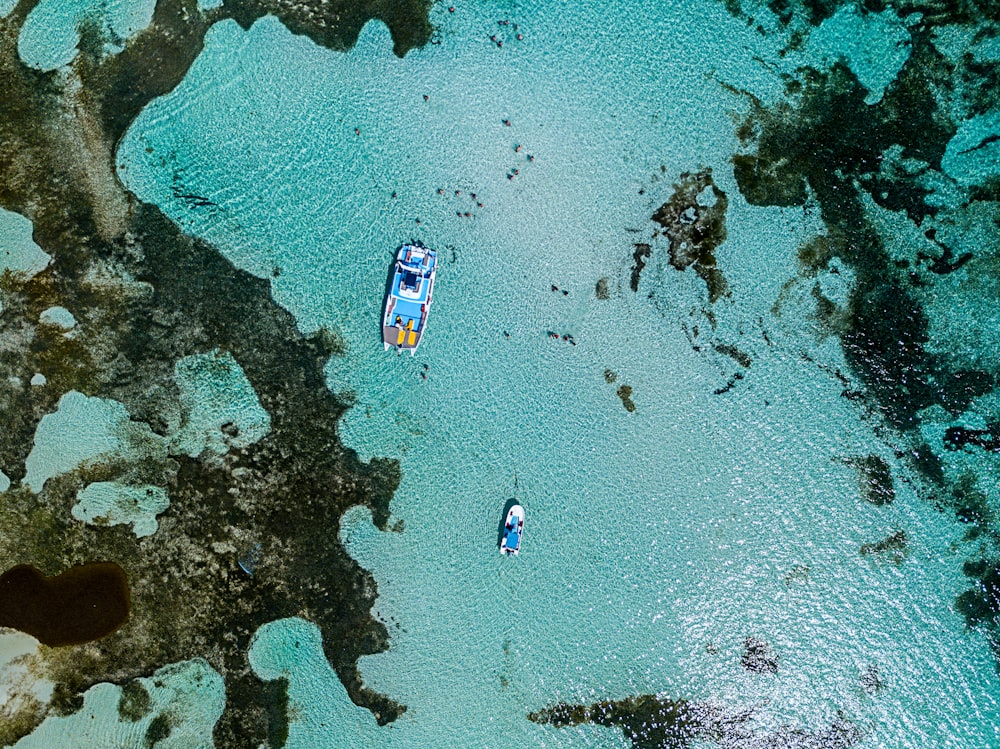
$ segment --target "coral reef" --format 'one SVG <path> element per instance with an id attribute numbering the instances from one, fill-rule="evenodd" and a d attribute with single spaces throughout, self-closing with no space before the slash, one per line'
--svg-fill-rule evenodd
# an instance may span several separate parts
<path id="1" fill-rule="evenodd" d="M 1000 415 L 984 396 L 995 390 L 1000 372 L 991 311 L 996 268 L 1000 252 L 996 223 L 1000 210 L 1000 180 L 982 158 L 996 143 L 991 134 L 963 136 L 974 119 L 998 106 L 997 62 L 977 54 L 977 46 L 1000 33 L 1000 19 L 993 5 L 981 3 L 933 4 L 896 0 L 868 10 L 891 13 L 907 31 L 909 55 L 879 101 L 869 104 L 864 87 L 844 60 L 822 70 L 807 66 L 783 75 L 785 94 L 767 105 L 750 95 L 750 112 L 737 132 L 744 148 L 732 159 L 739 191 L 753 205 L 818 207 L 826 235 L 806 244 L 800 256 L 807 279 L 837 263 L 852 272 L 852 286 L 839 306 L 817 294 L 817 316 L 839 340 L 852 376 L 844 396 L 861 400 L 879 419 L 877 429 L 890 428 L 898 455 L 922 477 L 921 494 L 967 523 L 967 490 L 955 487 L 944 458 L 948 450 L 995 450 L 994 430 L 951 424 L 941 441 L 928 442 L 926 421 L 956 419 L 971 409 L 977 423 L 995 424 Z M 956 605 L 970 625 L 994 623 L 1000 610 L 995 562 L 977 561 L 965 569 L 978 585 L 960 596 Z M 845 4 L 783 1 L 769 4 L 789 49 L 800 48 L 812 29 Z M 872 504 L 886 504 L 894 495 L 888 469 L 869 459 L 854 463 L 863 477 L 863 493 Z M 990 546 L 973 552 L 991 558 L 1000 555 L 995 524 L 989 528 Z M 977 512 L 977 528 L 966 536 L 979 538 L 996 513 Z M 984 334 L 956 341 L 969 327 L 981 326 Z M 730 13 L 749 18 L 738 2 L 726 4 Z"/>
<path id="2" fill-rule="evenodd" d="M 652 219 L 661 226 L 662 233 L 669 239 L 670 264 L 679 271 L 691 266 L 707 285 L 709 302 L 713 303 L 728 293 L 728 284 L 716 264 L 715 251 L 726 239 L 725 219 L 728 202 L 727 195 L 714 184 L 711 168 L 695 173 L 683 173 L 674 187 L 674 191 L 669 200 L 653 214 Z M 633 282 L 638 278 L 633 270 Z"/>
<path id="3" fill-rule="evenodd" d="M 143 107 L 178 84 L 199 53 L 209 26 L 228 17 L 245 25 L 270 12 L 295 31 L 336 50 L 350 47 L 365 20 L 379 17 L 389 25 L 398 55 L 430 40 L 427 0 L 396 3 L 227 0 L 219 7 L 202 11 L 195 0 L 158 0 L 150 25 L 126 41 L 120 53 L 108 53 L 96 24 L 83 27 L 79 54 L 67 69 L 45 73 L 23 65 L 16 50 L 19 30 L 38 0 L 20 0 L 0 24 L 0 205 L 33 221 L 35 241 L 53 260 L 32 278 L 9 272 L 0 277 L 2 355 L 0 469 L 13 482 L 0 503 L 0 570 L 28 563 L 49 576 L 94 558 L 124 569 L 131 593 L 131 617 L 118 631 L 83 648 L 69 647 L 46 651 L 47 676 L 56 682 L 52 708 L 64 711 L 78 707 L 82 691 L 98 681 L 125 683 L 169 663 L 203 656 L 226 680 L 226 708 L 213 733 L 217 747 L 280 745 L 286 732 L 281 689 L 255 678 L 245 654 L 256 628 L 277 618 L 302 614 L 318 624 L 326 654 L 354 702 L 369 708 L 381 724 L 391 721 L 406 708 L 364 687 L 356 668 L 359 656 L 386 648 L 388 632 L 369 613 L 376 594 L 374 580 L 347 555 L 338 541 L 339 518 L 350 505 L 369 506 L 377 526 L 385 529 L 400 470 L 394 462 L 376 459 L 365 465 L 339 442 L 336 423 L 346 407 L 327 390 L 322 367 L 333 349 L 321 337 L 303 338 L 290 315 L 271 299 L 269 282 L 237 270 L 207 243 L 186 235 L 157 209 L 124 190 L 115 173 L 114 148 Z M 233 445 L 232 425 L 222 425 L 225 453 L 94 459 L 35 488 L 22 484 L 37 425 L 69 390 L 121 402 L 132 420 L 162 437 L 170 435 L 182 406 L 173 375 L 179 359 L 221 351 L 239 364 L 270 418 L 270 432 L 252 445 Z M 71 518 L 70 509 L 78 491 L 90 482 L 120 480 L 164 486 L 172 500 L 154 535 L 139 540 L 123 526 L 88 526 Z M 71 338 L 58 326 L 38 321 L 44 310 L 59 306 L 77 321 Z M 236 564 L 242 550 L 259 543 L 262 557 L 251 576 Z M 40 709 L 15 725 L 9 735 L 23 735 L 45 715 Z M 171 726 L 159 721 L 146 737 L 152 743 L 169 734 Z M 141 698 L 125 706 L 127 714 L 141 713 Z"/>

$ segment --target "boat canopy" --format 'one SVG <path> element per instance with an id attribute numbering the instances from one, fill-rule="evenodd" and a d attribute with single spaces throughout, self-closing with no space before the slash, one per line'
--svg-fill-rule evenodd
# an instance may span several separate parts
<path id="1" fill-rule="evenodd" d="M 508 535 L 506 546 L 512 549 L 516 549 L 518 545 L 519 541 L 519 534 L 516 530 L 511 530 Z"/>
<path id="2" fill-rule="evenodd" d="M 392 290 L 394 296 L 418 302 L 425 302 L 427 297 L 427 284 L 423 283 L 424 279 L 421 275 L 412 271 L 404 270 L 396 274 Z"/>

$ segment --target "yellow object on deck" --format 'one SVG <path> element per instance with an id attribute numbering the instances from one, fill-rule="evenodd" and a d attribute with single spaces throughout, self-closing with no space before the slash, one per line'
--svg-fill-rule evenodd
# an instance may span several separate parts
<path id="1" fill-rule="evenodd" d="M 413 321 L 414 320 L 410 319 L 407 324 L 407 326 L 406 326 L 408 330 L 412 330 L 413 328 Z"/>
<path id="2" fill-rule="evenodd" d="M 398 334 L 397 342 L 397 346 L 402 345 L 403 342 L 405 337 L 405 331 L 401 328 L 400 327 Z"/>
<path id="3" fill-rule="evenodd" d="M 417 333 L 414 331 L 410 330 L 408 338 L 408 346 L 415 346 Z"/>

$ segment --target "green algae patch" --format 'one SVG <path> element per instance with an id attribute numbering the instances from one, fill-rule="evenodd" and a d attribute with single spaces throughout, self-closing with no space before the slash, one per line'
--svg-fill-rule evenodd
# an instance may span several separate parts
<path id="1" fill-rule="evenodd" d="M 118 713 L 120 718 L 127 721 L 136 722 L 150 713 L 152 708 L 152 700 L 148 691 L 140 681 L 132 681 L 123 686 L 118 705 Z"/>
<path id="2" fill-rule="evenodd" d="M 76 566 L 54 577 L 46 577 L 33 566 L 19 565 L 0 575 L 0 624 L 31 635 L 45 645 L 53 647 L 86 643 L 106 637 L 123 625 L 128 618 L 130 607 L 129 585 L 124 570 L 114 563 L 103 562 Z"/>

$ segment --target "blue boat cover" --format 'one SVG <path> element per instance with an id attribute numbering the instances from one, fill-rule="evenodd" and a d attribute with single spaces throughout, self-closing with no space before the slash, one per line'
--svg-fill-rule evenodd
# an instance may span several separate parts
<path id="1" fill-rule="evenodd" d="M 519 534 L 517 531 L 511 530 L 508 534 L 506 542 L 506 546 L 511 549 L 517 549 L 519 541 Z"/>
<path id="2" fill-rule="evenodd" d="M 413 302 L 402 300 L 397 300 L 393 309 L 392 318 L 389 322 L 394 325 L 395 316 L 401 316 L 403 328 L 409 319 L 414 319 L 414 329 L 419 330 L 423 315 L 420 304 Z"/>

